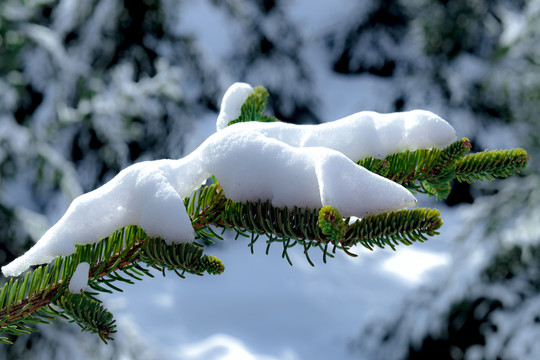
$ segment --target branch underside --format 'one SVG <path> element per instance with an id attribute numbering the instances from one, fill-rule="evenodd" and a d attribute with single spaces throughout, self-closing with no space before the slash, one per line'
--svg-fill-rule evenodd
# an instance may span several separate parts
<path id="1" fill-rule="evenodd" d="M 249 246 L 253 249 L 253 245 L 261 235 L 267 237 L 267 252 L 271 244 L 281 243 L 284 257 L 288 259 L 287 250 L 296 245 L 303 247 L 307 260 L 313 265 L 308 254 L 309 248 L 319 248 L 323 253 L 323 259 L 333 255 L 327 251 L 341 250 L 350 255 L 349 249 L 355 245 L 361 245 L 371 250 L 375 247 L 383 248 L 389 245 L 393 250 L 398 243 L 409 245 L 416 241 L 426 241 L 427 237 L 435 235 L 442 224 L 439 211 L 431 209 L 422 209 L 404 210 L 366 217 L 352 222 L 347 218 L 344 222 L 346 226 L 341 237 L 337 238 L 323 233 L 319 219 L 319 210 L 313 210 L 300 208 L 290 209 L 279 209 L 272 206 L 269 201 L 259 202 L 236 203 L 226 199 L 219 185 L 211 185 L 193 196 L 186 205 L 193 222 L 198 238 L 206 240 L 221 236 L 212 229 L 217 228 L 234 231 L 238 235 L 252 238 Z"/>

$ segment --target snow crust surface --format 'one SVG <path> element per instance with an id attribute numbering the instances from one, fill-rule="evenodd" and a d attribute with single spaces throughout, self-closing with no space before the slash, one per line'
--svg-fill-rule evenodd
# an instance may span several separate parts
<path id="1" fill-rule="evenodd" d="M 77 266 L 70 280 L 68 287 L 69 292 L 76 294 L 84 292 L 88 284 L 89 271 L 90 267 L 89 263 L 85 262 L 80 262 Z"/>
<path id="2" fill-rule="evenodd" d="M 444 147 L 456 139 L 456 133 L 450 125 L 433 113 L 418 110 L 404 113 L 380 114 L 373 112 L 361 112 L 331 123 L 319 125 L 298 125 L 254 122 L 240 123 L 224 128 L 211 136 L 190 154 L 180 160 L 162 160 L 142 162 L 126 168 L 105 185 L 74 200 L 63 217 L 25 254 L 1 269 L 5 276 L 18 276 L 31 266 L 51 262 L 57 255 L 66 256 L 75 252 L 75 244 L 87 244 L 94 243 L 127 225 L 140 225 L 150 237 L 160 237 L 169 243 L 194 241 L 195 234 L 182 200 L 212 175 L 216 176 L 228 198 L 238 202 L 270 200 L 274 207 L 299 207 L 318 208 L 329 205 L 337 208 L 343 216 L 365 216 L 415 206 L 416 200 L 410 192 L 400 185 L 368 171 L 353 162 L 369 156 L 380 158 L 394 152 L 421 148 Z M 235 83 L 225 94 L 217 124 L 218 129 L 239 116 L 242 104 L 253 90 L 249 84 Z"/>

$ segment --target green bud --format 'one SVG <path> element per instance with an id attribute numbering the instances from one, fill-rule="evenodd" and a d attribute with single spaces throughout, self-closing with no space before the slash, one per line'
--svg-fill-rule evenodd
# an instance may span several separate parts
<path id="1" fill-rule="evenodd" d="M 318 220 L 319 226 L 323 234 L 328 236 L 335 242 L 337 242 L 344 237 L 347 227 L 341 215 L 337 209 L 333 207 L 329 206 L 324 206 L 319 212 Z"/>

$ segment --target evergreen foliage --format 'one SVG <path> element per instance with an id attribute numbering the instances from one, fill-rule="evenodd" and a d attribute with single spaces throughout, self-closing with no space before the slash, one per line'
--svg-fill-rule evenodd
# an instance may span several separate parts
<path id="1" fill-rule="evenodd" d="M 229 122 L 228 125 L 231 125 L 236 123 L 250 121 L 270 122 L 279 121 L 275 118 L 267 115 L 262 114 L 262 113 L 266 107 L 269 94 L 265 88 L 261 86 L 255 87 L 253 93 L 249 95 L 247 100 L 243 105 L 241 110 L 241 114 L 239 118 Z"/>
<path id="2" fill-rule="evenodd" d="M 139 226 L 128 226 L 95 244 L 79 246 L 73 255 L 57 258 L 52 264 L 40 266 L 17 279 L 11 279 L 0 291 L 0 331 L 12 335 L 28 334 L 34 331 L 30 324 L 47 322 L 59 316 L 76 323 L 85 331 L 97 333 L 104 342 L 110 341 L 115 331 L 114 318 L 102 305 L 97 296 L 100 292 L 123 291 L 117 285 L 121 283 L 132 284 L 146 276 L 153 276 L 149 268 L 156 269 L 164 274 L 171 270 L 182 278 L 186 273 L 198 275 L 205 273 L 217 275 L 226 269 L 220 259 L 204 253 L 204 244 L 211 243 L 216 239 L 223 240 L 223 233 L 227 230 L 236 233 L 236 237 L 249 237 L 252 251 L 254 244 L 262 234 L 266 239 L 268 253 L 272 245 L 278 243 L 283 257 L 292 263 L 287 251 L 297 245 L 302 249 L 308 262 L 313 265 L 309 255 L 311 248 L 320 249 L 324 261 L 340 250 L 352 257 L 351 247 L 361 245 L 371 250 L 376 247 L 396 249 L 399 244 L 407 245 L 425 241 L 436 234 L 442 223 L 439 212 L 435 209 L 402 210 L 370 216 L 360 219 L 343 218 L 335 208 L 326 206 L 321 209 L 293 208 L 275 208 L 267 201 L 239 203 L 226 198 L 216 178 L 213 183 L 197 190 L 184 202 L 196 233 L 197 242 L 186 244 L 169 244 L 158 238 L 149 238 Z M 470 181 L 506 177 L 517 173 L 526 166 L 529 157 L 522 149 L 466 155 L 471 147 L 468 139 L 462 139 L 441 150 L 436 149 L 409 151 L 390 155 L 384 159 L 369 158 L 359 161 L 360 165 L 407 187 L 412 191 L 421 192 L 443 199 L 449 195 L 451 180 Z M 232 122 L 276 120 L 263 114 L 268 94 L 264 88 L 258 87 L 243 105 L 240 118 Z M 71 294 L 67 288 L 78 264 L 83 262 L 90 263 L 88 290 L 82 294 Z M 10 338 L 0 338 L 3 343 L 10 343 Z"/>

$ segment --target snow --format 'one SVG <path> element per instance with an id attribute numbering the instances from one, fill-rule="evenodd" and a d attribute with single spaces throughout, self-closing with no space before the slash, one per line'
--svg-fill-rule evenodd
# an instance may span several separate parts
<path id="1" fill-rule="evenodd" d="M 65 71 L 80 73 L 86 72 L 85 64 L 78 63 L 68 56 L 65 49 L 62 45 L 61 41 L 56 33 L 44 26 L 33 24 L 29 24 L 24 26 L 22 30 L 28 35 L 28 37 L 44 48 L 54 59 L 58 67 Z"/>
<path id="2" fill-rule="evenodd" d="M 160 237 L 169 242 L 192 242 L 195 235 L 182 200 L 214 174 L 229 199 L 239 202 L 271 200 L 272 205 L 279 208 L 293 207 L 319 208 L 328 205 L 336 207 L 343 216 L 364 216 L 406 208 L 416 204 L 416 199 L 408 190 L 396 183 L 370 172 L 352 161 L 371 156 L 382 158 L 393 152 L 420 148 L 443 147 L 455 140 L 457 134 L 447 122 L 430 112 L 417 110 L 404 113 L 379 114 L 374 112 L 361 112 L 331 123 L 316 125 L 297 125 L 251 122 L 234 124 L 212 135 L 190 154 L 180 160 L 161 160 L 142 162 L 126 168 L 105 185 L 74 200 L 63 217 L 26 253 L 1 269 L 5 276 L 17 276 L 33 265 L 51 262 L 56 256 L 66 256 L 74 253 L 76 244 L 91 244 L 128 225 L 140 225 L 151 237 Z M 238 117 L 240 108 L 252 89 L 248 84 L 236 83 L 226 92 L 217 122 L 218 126 Z"/>
<path id="3" fill-rule="evenodd" d="M 91 244 L 113 233 L 116 229 L 133 224 L 137 224 L 144 228 L 148 235 L 184 242 L 193 240 L 194 232 L 182 200 L 171 184 L 176 174 L 171 165 L 177 163 L 171 159 L 152 162 L 144 162 L 133 165 L 123 170 L 114 178 L 100 188 L 80 196 L 74 200 L 63 217 L 53 226 L 44 235 L 33 247 L 20 257 L 1 269 L 5 276 L 17 276 L 30 266 L 50 262 L 57 256 L 66 256 L 75 252 L 75 244 Z"/>
<path id="4" fill-rule="evenodd" d="M 250 122 L 239 124 L 234 124 L 231 128 L 240 126 L 253 131 L 258 131 L 269 137 L 276 139 L 296 147 L 323 147 L 339 151 L 353 161 L 357 161 L 368 157 L 383 158 L 393 153 L 409 150 L 436 148 L 443 148 L 457 139 L 457 134 L 450 124 L 432 112 L 421 110 L 383 114 L 371 111 L 359 112 L 338 120 L 317 125 L 302 125 L 286 124 L 277 122 L 267 123 Z"/>
<path id="5" fill-rule="evenodd" d="M 86 262 L 80 262 L 77 266 L 69 282 L 68 288 L 69 292 L 75 294 L 84 292 L 87 287 L 88 282 L 90 265 Z"/>
<path id="6" fill-rule="evenodd" d="M 193 344 L 179 348 L 178 351 L 180 358 L 187 359 L 198 359 L 202 360 L 210 358 L 215 358 L 221 360 L 275 360 L 274 357 L 267 356 L 260 354 L 253 354 L 249 352 L 245 344 L 231 336 L 226 334 L 215 334 L 209 338 Z M 282 360 L 295 360 L 299 358 L 292 351 L 284 351 L 279 358 Z"/>
<path id="7" fill-rule="evenodd" d="M 295 23 L 301 25 L 298 27 L 303 33 L 303 37 L 310 39 L 323 35 L 325 31 L 346 19 L 351 17 L 351 14 L 357 15 L 359 6 L 368 9 L 374 5 L 369 2 L 353 2 L 345 0 L 337 0 L 329 2 L 325 1 L 299 0 L 296 0 L 287 2 L 287 13 Z"/>
<path id="8" fill-rule="evenodd" d="M 313 147 L 299 148 L 290 146 L 285 143 L 258 133 L 253 124 L 237 124 L 210 137 L 207 142 L 213 145 L 207 148 L 210 168 L 222 186 L 226 196 L 235 201 L 242 202 L 260 199 L 270 199 L 274 207 L 296 207 L 319 208 L 326 205 L 337 207 L 343 216 L 355 215 L 361 216 L 413 206 L 416 202 L 411 193 L 401 186 L 370 172 L 354 163 L 338 151 L 322 147 Z"/>
<path id="9" fill-rule="evenodd" d="M 225 56 L 231 47 L 235 45 L 231 35 L 235 26 L 227 14 L 219 10 L 219 6 L 209 2 L 201 1 L 194 2 L 188 5 L 169 0 L 167 5 L 172 11 L 176 10 L 175 19 L 170 26 L 172 31 L 179 36 L 184 36 L 187 34 L 195 34 L 200 40 L 197 45 L 207 58 L 212 60 L 218 64 L 221 59 Z M 206 21 L 200 21 L 203 17 Z M 177 9 L 173 9 L 176 5 Z"/>
<path id="10" fill-rule="evenodd" d="M 396 253 L 393 257 L 387 260 L 382 263 L 382 268 L 386 271 L 393 273 L 404 280 L 416 284 L 420 284 L 426 271 L 436 267 L 449 265 L 451 259 L 448 255 L 416 250 L 405 248 Z"/>
<path id="11" fill-rule="evenodd" d="M 241 113 L 241 107 L 251 93 L 253 93 L 253 89 L 251 85 L 244 83 L 235 83 L 230 86 L 223 97 L 219 115 L 216 124 L 216 128 L 218 131 L 226 128 L 229 123 L 230 122 L 240 117 Z"/>

